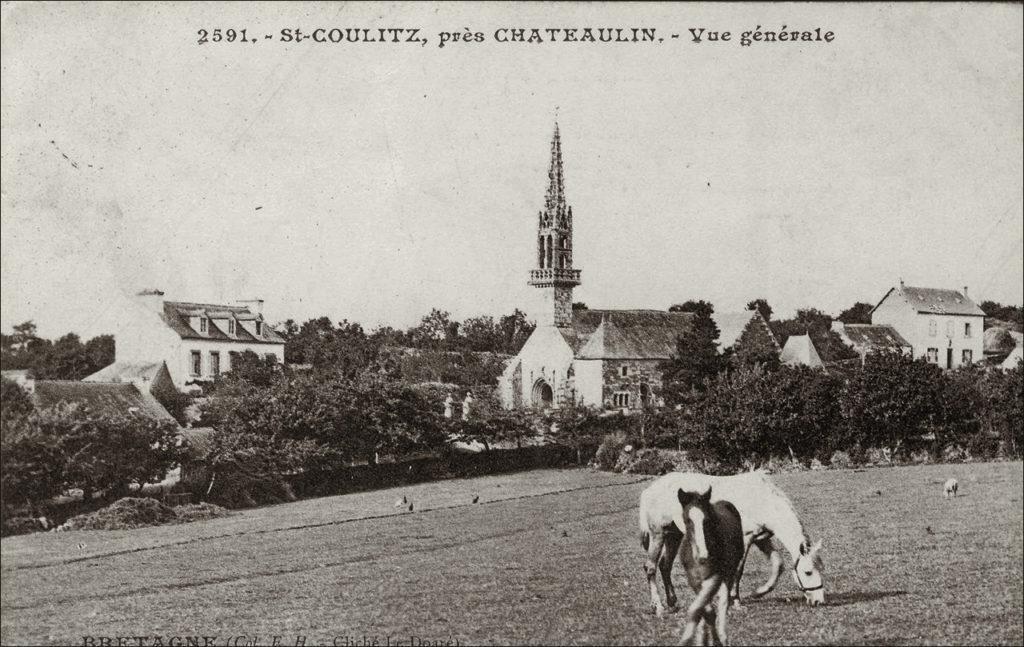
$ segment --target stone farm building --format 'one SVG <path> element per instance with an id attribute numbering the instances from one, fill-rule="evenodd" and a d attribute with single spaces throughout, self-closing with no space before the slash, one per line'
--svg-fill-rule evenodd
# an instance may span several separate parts
<path id="1" fill-rule="evenodd" d="M 529 284 L 542 291 L 543 305 L 537 317 L 537 327 L 518 354 L 509 362 L 499 380 L 498 389 L 506 408 L 553 408 L 573 404 L 609 409 L 638 409 L 662 404 L 662 374 L 659 365 L 674 355 L 678 336 L 689 329 L 695 315 L 688 313 L 647 310 L 573 309 L 573 288 L 581 284 L 581 270 L 573 268 L 573 213 L 565 198 L 560 134 L 556 123 L 551 146 L 549 181 L 543 210 L 539 212 L 535 268 L 530 271 Z M 760 334 L 778 346 L 763 317 L 756 310 L 743 313 L 716 315 L 722 348 L 733 346 L 745 333 Z"/>

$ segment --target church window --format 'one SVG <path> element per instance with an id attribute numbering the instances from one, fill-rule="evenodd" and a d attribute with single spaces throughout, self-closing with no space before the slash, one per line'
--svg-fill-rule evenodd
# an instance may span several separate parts
<path id="1" fill-rule="evenodd" d="M 544 268 L 545 248 L 545 239 L 542 235 L 538 240 L 538 268 Z"/>
<path id="2" fill-rule="evenodd" d="M 568 238 L 563 236 L 561 239 L 561 241 L 560 245 L 562 249 L 568 249 Z"/>
<path id="3" fill-rule="evenodd" d="M 617 392 L 613 394 L 613 406 L 619 408 L 628 407 L 629 405 L 630 394 L 627 392 Z"/>
<path id="4" fill-rule="evenodd" d="M 561 259 L 561 268 L 565 269 L 566 267 L 567 269 L 567 256 L 562 254 Z"/>
<path id="5" fill-rule="evenodd" d="M 547 238 L 546 263 L 546 268 L 554 268 L 553 259 L 553 242 L 552 237 L 550 234 Z"/>
<path id="6" fill-rule="evenodd" d="M 622 366 L 621 369 L 621 376 L 625 377 L 628 376 L 628 366 Z"/>

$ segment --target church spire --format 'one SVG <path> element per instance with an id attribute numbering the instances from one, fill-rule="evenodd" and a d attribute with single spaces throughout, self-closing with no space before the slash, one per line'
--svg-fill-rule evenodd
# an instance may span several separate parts
<path id="1" fill-rule="evenodd" d="M 566 204 L 560 133 L 556 119 L 551 145 L 551 155 L 549 171 L 549 182 L 545 198 L 544 208 L 539 214 L 537 245 L 537 267 L 531 271 L 529 284 L 543 290 L 545 304 L 544 311 L 537 319 L 539 325 L 569 326 L 572 321 L 572 288 L 580 283 L 580 270 L 573 268 L 572 255 L 572 208 Z"/>
<path id="2" fill-rule="evenodd" d="M 564 189 L 564 180 L 562 156 L 559 128 L 556 120 L 551 145 L 551 155 L 549 171 L 549 184 L 545 201 L 545 214 L 548 218 L 550 223 L 556 226 L 566 226 L 566 221 L 567 210 Z"/>

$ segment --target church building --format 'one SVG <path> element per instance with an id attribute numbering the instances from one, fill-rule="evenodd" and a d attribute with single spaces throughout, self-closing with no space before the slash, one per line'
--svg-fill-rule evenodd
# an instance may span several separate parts
<path id="1" fill-rule="evenodd" d="M 692 314 L 651 310 L 573 310 L 573 288 L 581 284 L 581 270 L 573 268 L 573 211 L 566 203 L 560 134 L 556 123 L 552 141 L 549 180 L 544 206 L 538 217 L 536 267 L 530 271 L 529 284 L 542 292 L 543 304 L 536 321 L 537 327 L 518 354 L 509 363 L 499 380 L 499 391 L 506 408 L 556 408 L 573 404 L 609 409 L 639 409 L 660 404 L 663 377 L 658 365 L 675 354 L 677 337 L 691 326 Z"/>

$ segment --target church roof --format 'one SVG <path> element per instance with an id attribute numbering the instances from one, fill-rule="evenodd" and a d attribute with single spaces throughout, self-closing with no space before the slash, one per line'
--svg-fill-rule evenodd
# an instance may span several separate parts
<path id="1" fill-rule="evenodd" d="M 693 315 L 689 313 L 679 313 L 654 310 L 578 310 L 573 312 L 572 326 L 558 328 L 578 359 L 668 359 L 675 353 L 677 337 L 690 328 Z"/>

